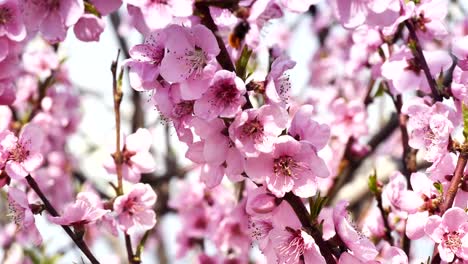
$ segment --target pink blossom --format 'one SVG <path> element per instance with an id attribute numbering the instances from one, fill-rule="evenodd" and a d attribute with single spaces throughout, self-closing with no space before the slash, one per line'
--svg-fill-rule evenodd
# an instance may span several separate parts
<path id="1" fill-rule="evenodd" d="M 134 134 L 128 135 L 123 143 L 122 153 L 124 162 L 122 165 L 122 172 L 125 179 L 131 182 L 138 182 L 142 173 L 149 173 L 154 171 L 156 166 L 154 159 L 149 150 L 151 146 L 152 136 L 148 130 L 140 128 Z M 111 173 L 115 173 L 115 163 L 112 157 L 109 157 L 103 166 Z"/>
<path id="2" fill-rule="evenodd" d="M 135 46 L 130 49 L 129 53 L 131 57 L 130 59 L 126 60 L 124 64 L 130 68 L 129 75 L 131 85 L 134 90 L 140 91 L 153 89 L 157 86 L 157 82 L 156 78 L 158 77 L 161 63 L 164 56 L 164 43 L 166 39 L 166 33 L 162 30 L 157 30 L 146 36 L 144 44 L 143 43 Z"/>
<path id="3" fill-rule="evenodd" d="M 440 39 L 447 35 L 447 30 L 444 24 L 444 20 L 448 12 L 448 7 L 447 0 L 434 0 L 430 1 L 422 1 L 421 4 L 416 6 L 415 12 L 413 20 L 417 31 L 415 32 L 423 39 L 427 39 L 429 40 L 435 38 Z"/>
<path id="4" fill-rule="evenodd" d="M 298 140 L 306 142 L 312 145 L 315 149 L 317 151 L 323 148 L 327 143 L 329 139 L 330 135 L 330 127 L 324 124 L 320 124 L 312 119 L 314 108 L 312 105 L 303 105 L 295 114 L 291 122 L 290 128 L 288 130 L 288 134 Z"/>
<path id="5" fill-rule="evenodd" d="M 59 225 L 66 225 L 71 226 L 80 227 L 84 225 L 93 223 L 101 219 L 110 210 L 104 210 L 100 208 L 97 208 L 95 204 L 86 196 L 90 194 L 83 193 L 79 193 L 81 194 L 75 202 L 66 206 L 64 211 L 61 216 L 48 216 L 49 221 Z"/>
<path id="6" fill-rule="evenodd" d="M 316 177 L 324 178 L 329 176 L 329 172 L 327 167 L 322 159 L 318 157 L 314 149 L 308 144 L 299 142 L 289 136 L 280 136 L 274 146 L 273 153 L 262 153 L 257 157 L 247 159 L 245 165 L 245 170 L 248 176 L 253 180 L 260 183 L 265 182 L 269 190 L 276 196 L 280 198 L 284 196 L 287 192 L 291 191 L 300 197 L 306 198 L 314 195 L 317 190 L 317 181 Z"/>
<path id="7" fill-rule="evenodd" d="M 74 26 L 74 32 L 76 36 L 79 40 L 87 42 L 94 41 L 99 41 L 100 36 L 103 31 L 105 27 L 105 23 L 103 19 L 91 14 L 84 14 L 77 22 Z"/>
<path id="8" fill-rule="evenodd" d="M 191 28 L 187 28 L 177 25 L 171 25 L 165 29 L 167 35 L 166 46 L 166 53 L 161 63 L 160 74 L 167 82 L 180 82 L 181 97 L 186 100 L 198 99 L 207 89 L 210 81 L 216 70 L 217 64 L 216 57 L 220 51 L 218 44 L 214 35 L 209 29 L 202 25 L 196 25 Z"/>
<path id="9" fill-rule="evenodd" d="M 431 216 L 427 221 L 425 228 L 426 233 L 434 242 L 438 244 L 437 248 L 442 260 L 448 262 L 452 262 L 456 256 L 464 260 L 468 260 L 468 214 L 463 209 L 455 207 L 447 210 L 442 217 L 435 215 Z"/>
<path id="10" fill-rule="evenodd" d="M 30 173 L 39 168 L 43 161 L 43 157 L 40 151 L 41 146 L 44 140 L 44 136 L 40 128 L 35 125 L 29 124 L 24 126 L 20 134 L 19 139 L 11 132 L 9 131 L 4 132 L 0 137 L 0 145 L 1 151 L 7 155 L 5 167 L 5 170 L 12 179 L 19 180 L 25 177 Z"/>
<path id="11" fill-rule="evenodd" d="M 42 238 L 36 226 L 34 216 L 31 210 L 29 202 L 25 192 L 11 186 L 8 190 L 8 198 L 10 214 L 18 227 L 17 230 L 22 239 L 32 241 L 36 245 L 40 245 L 42 242 Z"/>
<path id="12" fill-rule="evenodd" d="M 427 161 L 435 162 L 442 158 L 447 151 L 447 147 L 449 143 L 449 137 L 454 129 L 454 125 L 452 122 L 454 114 L 454 110 L 447 106 L 439 102 L 438 102 L 431 106 L 425 104 L 419 100 L 413 100 L 404 105 L 403 111 L 408 114 L 409 118 L 407 127 L 410 135 L 409 144 L 412 147 L 416 149 L 425 149 L 427 151 L 424 157 Z"/>
<path id="13" fill-rule="evenodd" d="M 216 72 L 207 91 L 203 95 L 203 97 L 195 101 L 194 108 L 195 115 L 205 119 L 210 120 L 220 116 L 220 117 L 231 118 L 241 111 L 241 108 L 246 102 L 244 95 L 246 91 L 244 82 L 233 72 L 223 70 Z"/>
<path id="14" fill-rule="evenodd" d="M 258 109 L 249 109 L 244 111 L 237 115 L 235 119 L 229 128 L 229 135 L 231 139 L 244 156 L 249 157 L 258 156 L 259 152 L 267 153 L 272 151 L 276 137 L 280 135 L 283 129 L 285 129 L 287 121 L 287 113 L 281 108 L 269 105 L 265 105 Z"/>
<path id="15" fill-rule="evenodd" d="M 26 29 L 23 22 L 23 17 L 21 13 L 19 8 L 18 1 L 14 0 L 5 0 L 0 3 L 0 37 L 5 36 L 11 40 L 16 41 L 21 41 L 25 39 L 26 35 Z"/>
<path id="16" fill-rule="evenodd" d="M 37 30 L 42 33 L 42 36 L 51 43 L 55 43 L 63 41 L 65 38 L 68 27 L 73 26 L 84 13 L 84 4 L 83 0 L 63 0 L 59 1 L 39 0 L 37 1 L 21 0 L 23 9 L 23 13 L 26 25 L 29 30 L 33 31 Z"/>
<path id="17" fill-rule="evenodd" d="M 368 238 L 361 235 L 355 229 L 352 224 L 348 218 L 348 214 L 346 208 L 349 203 L 345 201 L 340 201 L 335 207 L 333 214 L 333 219 L 335 224 L 335 228 L 337 233 L 346 245 L 352 252 L 355 257 L 364 262 L 374 260 L 378 254 L 378 252 L 375 247 L 372 243 Z"/>
<path id="18" fill-rule="evenodd" d="M 137 183 L 132 188 L 130 192 L 116 198 L 114 202 L 114 210 L 117 215 L 117 220 L 121 229 L 127 233 L 131 234 L 140 229 L 148 230 L 154 227 L 156 223 L 155 213 L 153 209 L 157 196 L 149 184 Z"/>

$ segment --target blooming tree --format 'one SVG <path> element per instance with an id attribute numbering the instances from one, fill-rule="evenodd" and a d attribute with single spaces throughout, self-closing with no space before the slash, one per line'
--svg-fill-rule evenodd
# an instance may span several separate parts
<path id="1" fill-rule="evenodd" d="M 0 0 L 0 200 L 0 239 L 2 263 L 66 263 L 68 252 L 76 252 L 71 261 L 87 263 L 165 263 L 174 261 L 166 249 L 167 236 L 174 236 L 175 258 L 197 263 L 468 263 L 468 150 L 468 19 L 463 1 L 433 0 L 107 0 Z M 70 143 L 83 125 L 81 102 L 87 95 L 69 77 L 67 57 L 76 54 L 62 48 L 72 26 L 77 40 L 84 42 L 99 42 L 102 32 L 113 29 L 120 48 L 115 50 L 117 57 L 110 65 L 108 95 L 112 100 L 113 127 L 111 147 L 101 143 L 92 148 L 106 148 L 106 157 L 100 165 L 109 175 L 109 182 L 99 180 L 100 174 L 84 170 L 81 161 L 90 153 L 76 153 Z M 302 58 L 309 61 L 310 80 L 302 89 L 290 76 L 299 66 L 289 55 L 298 44 L 304 52 Z M 69 243 L 43 239 L 51 226 L 61 227 L 69 237 Z M 295 38 L 295 29 L 306 22 L 309 33 Z M 126 98 L 131 98 L 133 109 L 130 120 L 126 116 Z M 127 35 L 137 31 L 143 42 L 134 44 Z M 306 47 L 299 41 L 306 38 L 316 40 L 316 47 Z M 102 129 L 96 124 L 86 130 L 97 133 Z M 160 115 L 157 122 L 149 122 L 150 115 Z M 165 144 L 152 144 L 162 137 Z M 423 243 L 434 250 L 421 250 Z M 164 134 L 155 128 L 164 126 Z M 174 213 L 180 220 L 174 224 Z"/>

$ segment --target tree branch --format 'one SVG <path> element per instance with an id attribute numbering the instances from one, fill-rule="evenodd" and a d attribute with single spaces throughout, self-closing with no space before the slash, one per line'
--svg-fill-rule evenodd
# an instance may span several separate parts
<path id="1" fill-rule="evenodd" d="M 82 237 L 78 236 L 72 231 L 70 227 L 63 225 L 61 226 L 87 258 L 91 261 L 92 264 L 99 264 L 99 261 L 95 257 L 85 242 Z M 55 208 L 52 205 L 41 190 L 36 181 L 29 174 L 26 178 L 29 185 L 39 197 L 42 201 L 45 207 L 49 214 L 57 218 L 59 215 Z"/>

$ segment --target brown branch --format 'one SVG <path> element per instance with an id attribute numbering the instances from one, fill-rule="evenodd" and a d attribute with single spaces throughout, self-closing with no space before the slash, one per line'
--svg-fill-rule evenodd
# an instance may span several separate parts
<path id="1" fill-rule="evenodd" d="M 422 48 L 416 33 L 416 30 L 413 22 L 409 20 L 405 20 L 405 25 L 409 31 L 410 43 L 413 48 L 411 49 L 416 60 L 418 64 L 422 69 L 425 75 L 431 90 L 433 97 L 436 101 L 442 101 L 442 97 L 437 87 L 437 84 L 434 78 L 433 78 L 426 60 L 424 56 Z"/>
<path id="2" fill-rule="evenodd" d="M 70 227 L 63 225 L 61 226 L 87 258 L 91 261 L 92 264 L 99 264 L 99 261 L 95 257 L 83 239 L 72 231 Z M 25 177 L 29 185 L 39 197 L 42 201 L 45 207 L 49 214 L 57 218 L 59 215 L 58 213 L 41 190 L 36 181 L 29 175 Z"/>
<path id="3" fill-rule="evenodd" d="M 344 156 L 348 158 L 346 162 L 348 163 L 347 167 L 338 175 L 329 191 L 328 190 L 327 196 L 328 198 L 327 205 L 331 204 L 341 188 L 347 183 L 351 182 L 355 178 L 355 173 L 361 166 L 364 161 L 374 153 L 378 146 L 392 135 L 398 126 L 398 119 L 396 114 L 393 114 L 390 118 L 386 125 L 382 127 L 382 129 L 369 140 L 368 144 L 370 148 L 369 152 L 364 155 L 358 159 L 353 158 L 353 156 L 349 153 L 345 153 Z"/>
<path id="4" fill-rule="evenodd" d="M 468 153 L 462 152 L 459 155 L 454 173 L 454 175 L 450 182 L 449 188 L 448 189 L 445 195 L 441 208 L 441 213 L 439 214 L 443 215 L 452 205 L 463 178 L 464 176 L 464 171 L 467 163 L 468 157 Z"/>
<path id="5" fill-rule="evenodd" d="M 218 33 L 218 28 L 210 14 L 208 3 L 198 2 L 195 5 L 196 11 L 200 12 L 201 22 L 204 25 L 214 33 L 220 49 L 220 54 L 216 57 L 218 62 L 222 67 L 224 69 L 230 71 L 236 71 L 233 63 L 227 50 L 223 40 Z"/>

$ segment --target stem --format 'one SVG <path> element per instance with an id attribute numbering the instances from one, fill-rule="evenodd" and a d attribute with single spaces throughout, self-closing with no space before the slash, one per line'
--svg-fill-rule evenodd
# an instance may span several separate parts
<path id="1" fill-rule="evenodd" d="M 388 241 L 391 245 L 395 245 L 392 242 L 391 230 L 392 230 L 389 224 L 388 219 L 388 215 L 386 211 L 384 210 L 382 202 L 382 192 L 376 194 L 375 197 L 377 201 L 377 205 L 381 213 L 383 219 L 385 230 L 384 239 Z"/>
<path id="2" fill-rule="evenodd" d="M 123 194 L 122 174 L 122 170 L 123 158 L 121 150 L 120 133 L 121 133 L 120 128 L 121 128 L 120 123 L 120 105 L 122 100 L 123 94 L 121 88 L 119 84 L 117 73 L 118 61 L 120 53 L 120 49 L 117 54 L 116 60 L 112 62 L 111 69 L 112 74 L 113 78 L 113 96 L 115 117 L 116 129 L 116 150 L 113 155 L 114 161 L 116 165 L 116 171 L 118 180 L 117 191 L 117 197 Z"/>
<path id="3" fill-rule="evenodd" d="M 437 101 L 442 101 L 442 97 L 438 91 L 437 84 L 430 71 L 429 67 L 425 58 L 418 38 L 416 32 L 413 22 L 409 20 L 405 20 L 405 24 L 409 31 L 409 35 L 410 39 L 414 44 L 414 49 L 412 49 L 414 57 L 417 60 L 418 64 L 422 69 L 425 75 L 429 85 L 434 98 Z"/>
<path id="4" fill-rule="evenodd" d="M 99 261 L 95 257 L 83 239 L 75 234 L 68 226 L 62 225 L 61 226 L 87 258 L 91 261 L 92 264 L 99 264 Z M 32 188 L 42 201 L 45 207 L 49 214 L 57 218 L 59 215 L 58 213 L 49 201 L 41 190 L 36 181 L 29 175 L 25 177 L 30 187 Z"/>
<path id="5" fill-rule="evenodd" d="M 442 205 L 441 207 L 441 211 L 440 215 L 443 215 L 445 211 L 447 211 L 452 205 L 458 190 L 463 178 L 464 174 L 464 170 L 466 166 L 468 158 L 468 154 L 463 152 L 462 151 L 459 155 L 453 177 L 451 180 L 450 185 L 448 189 Z"/>

